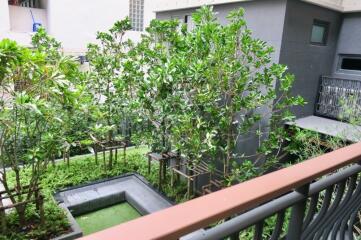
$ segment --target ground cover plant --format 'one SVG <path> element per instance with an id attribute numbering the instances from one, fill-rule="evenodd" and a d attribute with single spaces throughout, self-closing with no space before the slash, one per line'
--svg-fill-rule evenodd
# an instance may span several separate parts
<path id="1" fill-rule="evenodd" d="M 136 47 L 137 54 L 132 63 L 144 73 L 136 75 L 137 92 L 142 120 L 151 123 L 148 142 L 159 144 L 158 148 L 154 145 L 152 150 L 159 152 L 166 152 L 172 149 L 180 152 L 188 160 L 188 164 L 195 166 L 202 161 L 207 161 L 209 168 L 222 168 L 223 176 L 230 183 L 239 182 L 262 173 L 278 160 L 287 134 L 283 127 L 283 122 L 292 120 L 293 116 L 289 110 L 290 107 L 304 104 L 302 97 L 289 95 L 294 78 L 287 70 L 286 66 L 271 63 L 271 57 L 274 50 L 261 40 L 253 38 L 245 22 L 242 9 L 233 11 L 228 15 L 229 25 L 219 24 L 211 7 L 203 7 L 192 16 L 195 27 L 191 31 L 176 20 L 164 21 L 155 20 L 151 24 L 141 42 Z M 241 138 L 259 139 L 255 150 L 239 149 Z M 246 167 L 251 167 L 254 173 L 244 178 Z"/>
<path id="2" fill-rule="evenodd" d="M 101 32 L 97 33 L 97 38 L 100 44 L 89 44 L 88 47 L 87 57 L 89 61 L 90 69 L 86 81 L 86 87 L 88 91 L 93 94 L 92 102 L 93 110 L 91 113 L 92 123 L 90 127 L 92 137 L 99 141 L 104 140 L 110 144 L 115 141 L 119 134 L 119 125 L 123 124 L 125 128 L 121 137 L 129 139 L 129 135 L 128 122 L 132 120 L 132 83 L 131 79 L 127 77 L 127 53 L 131 50 L 133 43 L 124 39 L 126 32 L 131 29 L 131 25 L 129 19 L 116 22 L 112 28 L 107 32 Z M 107 167 L 111 169 L 114 161 L 113 150 L 110 150 L 110 155 Z"/>
<path id="3" fill-rule="evenodd" d="M 242 9 L 231 12 L 228 17 L 228 25 L 219 24 L 211 7 L 203 7 L 193 15 L 195 29 L 189 29 L 177 20 L 161 21 L 154 19 L 138 44 L 125 40 L 126 33 L 131 27 L 129 19 L 116 22 L 109 31 L 97 33 L 97 44 L 89 44 L 87 57 L 91 68 L 86 72 L 80 72 L 74 59 L 63 54 L 59 43 L 42 29 L 33 38 L 33 49 L 24 48 L 9 40 L 0 41 L 0 91 L 2 95 L 0 121 L 0 180 L 15 207 L 15 211 L 6 214 L 7 224 L 2 224 L 1 230 L 5 238 L 16 239 L 46 239 L 68 231 L 69 227 L 64 215 L 52 198 L 52 194 L 58 189 L 131 172 L 136 172 L 146 177 L 155 187 L 158 183 L 158 172 L 156 163 L 149 175 L 146 157 L 147 148 L 135 149 L 127 152 L 127 157 L 114 161 L 113 149 L 105 154 L 104 162 L 100 165 L 92 155 L 73 158 L 68 158 L 73 146 L 81 146 L 91 150 L 94 142 L 99 140 L 111 143 L 119 139 L 124 139 L 133 144 L 146 144 L 150 150 L 161 154 L 176 151 L 186 161 L 186 167 L 195 167 L 205 162 L 211 171 L 220 170 L 222 187 L 247 180 L 260 175 L 271 168 L 278 168 L 283 145 L 290 141 L 289 134 L 284 128 L 283 122 L 294 119 L 290 107 L 304 104 L 302 97 L 289 95 L 294 78 L 287 70 L 287 66 L 272 63 L 273 48 L 266 43 L 253 37 L 245 22 Z M 163 191 L 177 202 L 184 200 L 184 184 L 170 186 L 169 172 L 163 182 Z M 242 139 L 257 139 L 257 145 L 253 150 L 239 149 Z M 55 164 L 54 158 L 62 156 L 68 161 Z M 6 212 L 0 211 L 3 217 Z"/>
<path id="4" fill-rule="evenodd" d="M 95 162 L 94 155 L 76 156 L 72 158 L 70 168 L 66 162 L 60 161 L 56 165 L 48 167 L 40 179 L 39 183 L 45 196 L 45 216 L 47 220 L 45 225 L 39 225 L 39 217 L 35 210 L 35 206 L 31 203 L 26 211 L 26 221 L 29 225 L 29 229 L 22 232 L 19 227 L 19 218 L 16 212 L 11 212 L 8 217 L 8 222 L 9 234 L 5 235 L 0 235 L 0 239 L 48 239 L 69 231 L 69 224 L 63 211 L 57 205 L 52 196 L 58 190 L 73 186 L 111 177 L 122 175 L 128 173 L 136 172 L 144 176 L 150 183 L 156 187 L 158 182 L 158 165 L 154 164 L 150 174 L 148 174 L 148 167 L 145 155 L 149 150 L 145 147 L 129 149 L 127 155 L 127 164 L 124 164 L 124 159 L 120 159 L 120 161 L 116 162 L 111 170 L 107 170 L 100 168 Z M 173 187 L 168 184 L 162 187 L 165 195 L 175 202 L 181 202 L 185 200 L 185 185 L 173 186 Z M 23 177 L 22 181 L 27 182 L 31 175 L 31 169 L 20 169 Z M 11 185 L 15 182 L 15 174 L 10 174 L 9 179 Z M 109 158 L 109 152 L 106 157 Z"/>
<path id="5" fill-rule="evenodd" d="M 30 49 L 19 46 L 14 42 L 6 39 L 0 42 L 0 75 L 1 82 L 0 89 L 1 95 L 0 110 L 0 124 L 1 128 L 0 143 L 1 154 L 0 159 L 0 182 L 4 188 L 7 197 L 9 197 L 19 217 L 19 224 L 21 228 L 26 228 L 26 208 L 29 203 L 35 202 L 43 224 L 44 223 L 43 204 L 43 198 L 39 193 L 39 180 L 50 161 L 53 161 L 58 145 L 62 141 L 63 131 L 62 124 L 64 117 L 62 109 L 65 102 L 70 102 L 75 105 L 75 99 L 79 96 L 67 74 L 71 71 L 73 62 L 69 58 L 63 57 L 49 60 L 50 55 L 45 54 L 41 49 Z M 20 165 L 26 166 L 30 169 L 28 181 L 24 181 Z M 15 182 L 11 185 L 8 178 L 9 169 L 15 176 Z M 2 223 L 2 230 L 6 232 L 6 226 Z"/>

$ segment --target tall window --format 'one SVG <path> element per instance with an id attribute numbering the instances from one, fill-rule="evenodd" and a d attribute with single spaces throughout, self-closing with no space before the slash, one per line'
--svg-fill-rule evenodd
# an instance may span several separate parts
<path id="1" fill-rule="evenodd" d="M 195 28 L 195 24 L 194 23 L 191 15 L 186 15 L 184 19 L 184 21 L 187 26 L 187 31 L 191 31 Z"/>
<path id="2" fill-rule="evenodd" d="M 132 29 L 135 31 L 143 31 L 144 29 L 144 0 L 129 0 L 129 15 L 130 21 L 132 25 Z"/>

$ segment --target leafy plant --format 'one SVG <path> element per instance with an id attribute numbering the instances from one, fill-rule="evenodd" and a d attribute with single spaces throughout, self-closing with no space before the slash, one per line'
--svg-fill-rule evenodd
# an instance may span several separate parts
<path id="1" fill-rule="evenodd" d="M 131 74 L 135 80 L 136 86 L 136 100 L 139 114 L 142 118 L 142 121 L 149 124 L 147 130 L 143 136 L 151 147 L 151 151 L 165 153 L 172 150 L 172 129 L 177 123 L 183 104 L 181 84 L 182 73 L 179 70 L 179 65 L 183 59 L 180 59 L 180 51 L 182 47 L 181 36 L 177 30 L 179 23 L 175 20 L 169 21 L 152 21 L 150 25 L 147 29 L 147 34 L 143 36 L 142 40 L 133 51 L 133 68 L 138 69 L 138 73 Z"/>
<path id="2" fill-rule="evenodd" d="M 88 49 L 87 58 L 89 59 L 90 69 L 87 81 L 88 91 L 94 95 L 92 102 L 92 117 L 95 123 L 91 128 L 93 135 L 98 139 L 113 142 L 118 131 L 120 123 L 124 122 L 132 116 L 131 105 L 132 81 L 126 76 L 127 60 L 127 53 L 132 47 L 132 42 L 124 40 L 126 31 L 131 29 L 129 18 L 121 21 L 116 22 L 112 28 L 107 32 L 97 32 L 97 39 L 100 44 L 89 44 Z M 113 155 L 111 150 L 108 166 L 111 170 L 113 163 Z"/>
<path id="3" fill-rule="evenodd" d="M 0 180 L 15 207 L 19 216 L 21 228 L 25 226 L 25 214 L 26 204 L 17 204 L 19 203 L 26 202 L 33 198 L 35 190 L 38 186 L 38 180 L 49 159 L 49 150 L 45 147 L 49 142 L 52 127 L 50 122 L 59 121 L 57 115 L 50 99 L 56 99 L 58 94 L 53 90 L 57 88 L 59 81 L 63 80 L 61 75 L 55 67 L 46 64 L 46 60 L 45 55 L 38 51 L 34 51 L 20 47 L 14 42 L 6 39 L 0 42 L 0 51 L 5 58 L 12 60 L 5 62 L 1 61 L 2 72 L 6 72 L 0 87 L 0 91 L 3 95 L 2 99 L 0 121 L 1 127 L 0 146 L 1 150 L 0 161 L 2 168 L 0 175 Z M 31 181 L 25 184 L 21 182 L 21 177 L 20 164 L 24 164 L 32 169 L 32 176 Z M 16 181 L 14 186 L 9 185 L 7 178 L 7 167 L 10 167 L 16 173 Z M 28 189 L 24 189 L 25 185 L 29 185 Z"/>
<path id="4" fill-rule="evenodd" d="M 136 172 L 142 175 L 152 184 L 156 187 L 158 183 L 158 164 L 153 165 L 149 175 L 147 161 L 145 154 L 149 149 L 142 147 L 127 150 L 127 160 L 128 164 L 123 164 L 119 161 L 114 163 L 112 170 L 106 170 L 95 164 L 94 156 L 79 156 L 71 159 L 72 163 L 69 167 L 65 162 L 59 162 L 55 165 L 49 166 L 42 175 L 39 182 L 45 196 L 45 212 L 47 221 L 45 225 L 40 225 L 38 216 L 33 205 L 31 205 L 27 208 L 26 217 L 27 221 L 33 223 L 32 227 L 29 231 L 21 232 L 18 231 L 19 218 L 17 214 L 11 213 L 7 216 L 8 220 L 9 230 L 8 234 L 4 236 L 0 235 L 0 239 L 33 239 L 47 239 L 58 236 L 69 231 L 69 224 L 65 214 L 57 205 L 53 198 L 53 194 L 58 190 L 106 178 L 117 176 L 128 173 Z M 166 195 L 177 202 L 181 202 L 186 200 L 186 186 L 182 183 L 174 187 L 168 183 L 163 186 L 163 190 Z M 31 169 L 21 169 L 22 173 L 22 181 L 27 182 L 31 176 Z M 8 175 L 9 182 L 13 183 L 16 181 L 14 172 L 10 171 Z M 105 156 L 109 159 L 109 152 Z M 171 177 L 167 174 L 167 180 Z"/>
<path id="5" fill-rule="evenodd" d="M 35 195 L 39 188 L 39 179 L 47 167 L 49 162 L 54 160 L 56 153 L 60 147 L 61 136 L 64 136 L 64 126 L 67 120 L 63 111 L 64 105 L 75 105 L 77 96 L 75 86 L 70 80 L 76 66 L 70 58 L 64 57 L 58 51 L 58 44 L 51 38 L 46 35 L 43 30 L 34 36 L 34 49 L 29 49 L 18 45 L 14 42 L 7 39 L 0 41 L 0 70 L 2 77 L 0 88 L 1 95 L 0 111 L 0 164 L 1 168 L 0 175 L 0 182 L 4 187 L 7 195 L 14 206 L 19 217 L 19 224 L 21 228 L 26 227 L 26 210 L 30 202 L 35 198 L 40 201 Z M 8 166 L 15 175 L 16 182 L 8 183 Z M 30 171 L 29 178 L 24 179 L 22 168 Z"/>
<path id="6" fill-rule="evenodd" d="M 216 18 L 211 7 L 203 7 L 192 16 L 196 28 L 189 31 L 176 20 L 163 21 L 153 20 L 146 34 L 137 48 L 139 59 L 135 62 L 143 72 L 137 86 L 140 110 L 144 119 L 153 124 L 150 133 L 153 150 L 162 152 L 177 148 L 193 165 L 204 160 L 215 166 L 222 164 L 224 177 L 241 178 L 243 176 L 229 176 L 231 167 L 237 167 L 237 163 L 249 160 L 260 175 L 264 170 L 260 167 L 265 161 L 270 165 L 276 162 L 281 152 L 281 147 L 287 135 L 283 128 L 283 123 L 294 118 L 288 108 L 305 103 L 301 97 L 289 95 L 295 77 L 287 73 L 287 66 L 271 63 L 271 55 L 274 50 L 261 40 L 253 38 L 251 31 L 247 28 L 242 9 L 231 12 L 228 17 L 229 25 L 221 25 Z M 259 139 L 258 153 L 239 152 L 237 146 L 243 138 Z"/>

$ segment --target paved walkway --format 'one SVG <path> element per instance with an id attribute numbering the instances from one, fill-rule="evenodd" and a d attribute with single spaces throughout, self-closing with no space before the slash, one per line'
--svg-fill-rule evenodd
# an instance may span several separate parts
<path id="1" fill-rule="evenodd" d="M 10 205 L 13 203 L 9 200 L 11 199 L 7 199 L 3 200 L 3 205 L 6 206 Z M 0 183 L 0 191 L 4 191 L 5 190 L 3 185 Z"/>
<path id="2" fill-rule="evenodd" d="M 346 123 L 334 120 L 316 116 L 310 116 L 298 119 L 293 123 L 289 123 L 289 125 L 294 125 L 300 128 L 309 130 L 317 132 L 326 135 L 331 136 L 338 137 L 351 142 L 357 142 L 361 141 L 361 126 L 356 126 Z"/>

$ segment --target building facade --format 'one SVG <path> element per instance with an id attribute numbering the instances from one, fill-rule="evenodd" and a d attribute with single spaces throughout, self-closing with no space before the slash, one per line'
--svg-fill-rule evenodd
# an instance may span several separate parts
<path id="1" fill-rule="evenodd" d="M 96 31 L 105 31 L 109 29 L 115 21 L 123 19 L 129 15 L 132 22 L 133 30 L 127 33 L 127 37 L 137 41 L 140 37 L 145 28 L 155 16 L 153 11 L 154 1 L 144 0 L 76 0 L 0 0 L 0 39 L 7 38 L 15 40 L 21 44 L 26 46 L 30 46 L 34 23 L 38 23 L 45 27 L 49 34 L 53 36 L 62 43 L 65 52 L 71 54 L 84 54 L 87 44 L 96 41 Z"/>
<path id="2" fill-rule="evenodd" d="M 245 9 L 245 16 L 249 29 L 253 31 L 253 36 L 267 42 L 276 49 L 272 59 L 276 63 L 286 64 L 291 72 L 295 74 L 296 79 L 293 90 L 294 94 L 303 96 L 308 103 L 305 107 L 299 107 L 294 111 L 298 118 L 314 114 L 318 93 L 320 76 L 327 76 L 350 79 L 361 79 L 361 1 L 355 0 L 243 0 L 188 0 L 164 1 L 164 4 L 160 4 L 156 11 L 156 18 L 161 19 L 178 18 L 182 20 L 190 16 L 196 9 L 205 4 L 212 5 L 220 22 L 226 24 L 226 16 L 232 10 L 241 7 Z"/>

